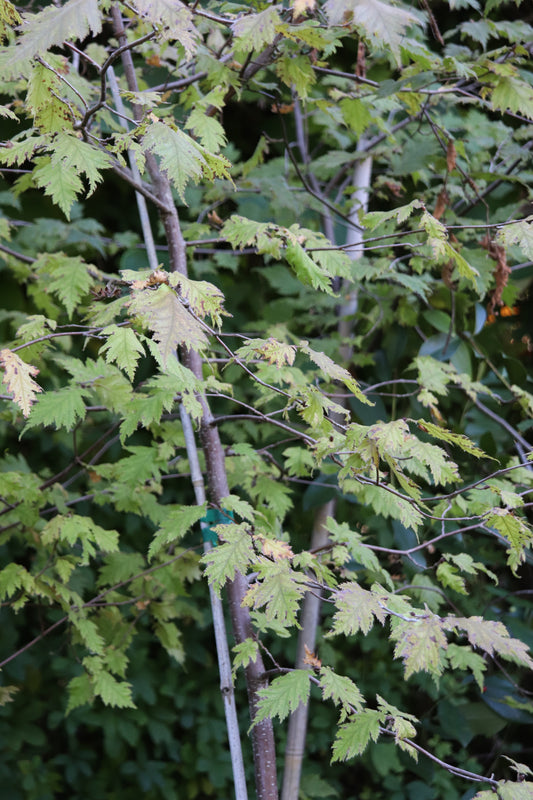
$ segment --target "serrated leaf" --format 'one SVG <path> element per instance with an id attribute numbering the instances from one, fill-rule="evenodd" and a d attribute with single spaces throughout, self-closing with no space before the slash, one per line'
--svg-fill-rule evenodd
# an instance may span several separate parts
<path id="1" fill-rule="evenodd" d="M 101 15 L 97 0 L 69 0 L 60 6 L 48 6 L 38 13 L 30 16 L 26 16 L 21 42 L 17 47 L 16 59 L 28 59 L 38 54 L 42 54 L 55 45 L 59 45 L 64 41 L 83 41 L 91 33 L 95 35 L 101 31 Z"/>
<path id="2" fill-rule="evenodd" d="M 376 742 L 380 734 L 381 714 L 377 711 L 370 709 L 365 709 L 354 715 L 350 721 L 343 724 L 338 729 L 332 750 L 332 762 L 339 761 L 345 761 L 364 752 L 370 741 Z"/>
<path id="3" fill-rule="evenodd" d="M 87 415 L 83 397 L 86 390 L 75 386 L 67 386 L 56 391 L 44 393 L 33 406 L 24 429 L 23 433 L 37 426 L 53 426 L 57 428 L 64 428 L 68 431 L 72 430 Z"/>
<path id="4" fill-rule="evenodd" d="M 108 672 L 102 670 L 93 675 L 92 680 L 92 687 L 95 695 L 100 697 L 106 706 L 121 708 L 136 708 L 131 695 L 131 684 L 124 681 L 119 681 L 112 675 Z"/>
<path id="5" fill-rule="evenodd" d="M 312 361 L 316 364 L 327 377 L 333 380 L 342 382 L 354 395 L 359 401 L 369 405 L 374 405 L 362 392 L 357 382 L 346 369 L 337 364 L 328 356 L 322 352 L 314 350 L 305 343 L 301 342 L 300 345 L 301 350 L 310 357 Z"/>
<path id="6" fill-rule="evenodd" d="M 296 347 L 277 340 L 272 337 L 266 340 L 262 339 L 251 339 L 247 343 L 236 350 L 236 355 L 241 359 L 245 361 L 250 361 L 258 358 L 262 358 L 270 364 L 274 364 L 279 367 L 286 365 L 293 365 L 296 352 Z"/>
<path id="7" fill-rule="evenodd" d="M 115 362 L 120 368 L 124 370 L 130 379 L 133 380 L 139 358 L 145 354 L 144 348 L 133 330 L 128 327 L 119 327 L 116 325 L 110 325 L 102 331 L 102 335 L 108 336 L 105 342 L 100 349 L 100 353 L 105 353 L 106 363 Z"/>
<path id="8" fill-rule="evenodd" d="M 71 623 L 78 633 L 81 640 L 86 647 L 93 653 L 101 655 L 105 653 L 106 646 L 106 642 L 99 632 L 97 626 L 92 620 L 78 616 L 80 614 L 75 614 L 69 617 Z"/>
<path id="9" fill-rule="evenodd" d="M 217 547 L 211 549 L 201 558 L 205 565 L 205 572 L 211 585 L 218 591 L 223 587 L 227 580 L 233 579 L 236 572 L 245 573 L 249 563 L 253 560 L 254 554 L 252 539 L 249 532 L 247 523 L 236 524 L 232 523 L 225 525 L 217 525 L 213 529 L 221 542 Z"/>
<path id="10" fill-rule="evenodd" d="M 366 229 L 373 230 L 381 224 L 390 220 L 395 219 L 399 225 L 410 217 L 417 209 L 424 208 L 420 200 L 416 199 L 406 205 L 401 206 L 389 211 L 378 211 L 366 213 L 362 218 L 362 222 Z"/>
<path id="11" fill-rule="evenodd" d="M 194 136 L 198 138 L 203 146 L 212 153 L 217 153 L 227 144 L 227 137 L 224 128 L 218 120 L 213 116 L 208 116 L 201 108 L 194 108 L 187 121 L 186 128 L 192 132 Z"/>
<path id="12" fill-rule="evenodd" d="M 411 420 L 416 423 L 420 429 L 434 437 L 449 444 L 453 444 L 459 447 L 464 451 L 479 458 L 489 458 L 485 452 L 478 447 L 465 436 L 461 434 L 457 434 L 428 421 L 419 418 L 419 420 Z"/>
<path id="13" fill-rule="evenodd" d="M 400 620 L 394 625 L 391 635 L 391 640 L 396 642 L 394 656 L 402 658 L 405 668 L 405 678 L 407 679 L 413 674 L 420 671 L 427 671 L 435 677 L 440 676 L 443 668 L 442 651 L 446 650 L 448 644 L 441 619 L 427 611 L 424 616 L 420 616 L 409 621 Z"/>
<path id="14" fill-rule="evenodd" d="M 148 558 L 151 560 L 155 554 L 165 547 L 178 541 L 187 533 L 190 528 L 205 516 L 206 512 L 206 503 L 198 506 L 181 506 L 173 509 L 167 513 L 164 520 L 153 538 L 148 550 Z"/>
<path id="15" fill-rule="evenodd" d="M 99 571 L 99 586 L 110 586 L 127 580 L 145 569 L 145 562 L 143 556 L 139 553 L 120 552 L 107 554 L 103 560 L 103 565 Z"/>
<path id="16" fill-rule="evenodd" d="M 333 293 L 331 286 L 330 278 L 315 262 L 305 251 L 301 245 L 295 241 L 290 241 L 285 250 L 285 258 L 293 269 L 297 277 L 303 284 L 312 286 L 314 289 L 318 289 L 329 294 Z"/>
<path id="17" fill-rule="evenodd" d="M 239 643 L 232 648 L 234 653 L 233 666 L 233 675 L 236 671 L 239 667 L 247 668 L 248 664 L 255 661 L 259 653 L 259 645 L 257 640 L 249 637 Z"/>
<path id="18" fill-rule="evenodd" d="M 4 38 L 9 29 L 21 23 L 21 18 L 19 13 L 9 0 L 3 0 L 0 4 L 0 40 Z"/>
<path id="19" fill-rule="evenodd" d="M 349 677 L 336 674 L 330 667 L 322 667 L 320 670 L 320 686 L 322 690 L 322 696 L 324 700 L 332 699 L 336 706 L 340 705 L 342 710 L 340 720 L 344 721 L 353 711 L 360 712 L 365 704 L 364 698 L 357 686 Z"/>
<path id="20" fill-rule="evenodd" d="M 497 785 L 497 796 L 498 800 L 533 800 L 533 782 L 525 782 L 499 781 Z M 472 800 L 494 800 L 495 792 L 491 789 L 479 792 L 474 796 Z"/>
<path id="21" fill-rule="evenodd" d="M 311 475 L 315 467 L 315 462 L 312 454 L 306 447 L 289 447 L 282 452 L 285 459 L 285 469 L 289 476 L 304 477 Z"/>
<path id="22" fill-rule="evenodd" d="M 182 131 L 162 122 L 151 122 L 142 139 L 143 148 L 152 152 L 160 158 L 161 167 L 176 188 L 183 203 L 185 204 L 184 193 L 187 183 L 191 180 L 197 183 L 201 178 L 207 163 L 194 140 Z"/>
<path id="23" fill-rule="evenodd" d="M 42 388 L 34 381 L 32 376 L 38 375 L 39 371 L 37 368 L 25 362 L 15 353 L 8 349 L 4 349 L 0 351 L 0 364 L 4 371 L 2 381 L 13 400 L 20 408 L 24 417 L 28 417 L 37 394 L 42 392 Z"/>
<path id="24" fill-rule="evenodd" d="M 355 582 L 348 582 L 341 587 L 333 598 L 337 609 L 334 615 L 330 635 L 342 633 L 348 636 L 355 634 L 360 630 L 367 634 L 374 624 L 374 618 L 383 624 L 386 618 L 386 612 L 381 608 L 378 597 L 375 593 L 364 589 Z"/>
<path id="25" fill-rule="evenodd" d="M 495 81 L 490 97 L 493 108 L 504 112 L 508 110 L 514 113 L 520 114 L 533 120 L 533 87 L 524 81 L 514 76 L 499 75 Z"/>
<path id="26" fill-rule="evenodd" d="M 129 306 L 129 312 L 131 316 L 138 316 L 154 334 L 160 354 L 161 362 L 164 368 L 169 367 L 169 361 L 176 361 L 176 349 L 181 343 L 190 349 L 202 349 L 207 343 L 207 337 L 199 323 L 186 309 L 180 301 L 175 291 L 163 283 L 156 290 L 150 289 L 133 290 Z"/>
<path id="27" fill-rule="evenodd" d="M 26 100 L 29 110 L 33 112 L 35 124 L 42 132 L 51 133 L 58 133 L 72 126 L 74 120 L 67 104 L 61 100 L 61 82 L 59 77 L 53 70 L 49 69 L 41 62 L 33 62 L 29 80 Z"/>
<path id="28" fill-rule="evenodd" d="M 259 13 L 251 14 L 243 14 L 232 24 L 232 31 L 235 38 L 235 45 L 239 52 L 246 53 L 256 50 L 261 50 L 266 46 L 272 43 L 276 35 L 276 27 L 281 21 L 276 7 L 268 7 Z"/>
<path id="29" fill-rule="evenodd" d="M 400 63 L 400 48 L 403 42 L 406 29 L 413 24 L 419 24 L 418 18 L 405 9 L 397 8 L 379 0 L 327 0 L 324 6 L 330 25 L 344 24 L 348 21 L 361 31 L 366 38 L 392 52 L 398 64 Z"/>
<path id="30" fill-rule="evenodd" d="M 92 146 L 75 135 L 63 131 L 54 138 L 51 160 L 52 165 L 58 169 L 72 172 L 76 174 L 84 174 L 89 185 L 87 196 L 91 195 L 102 179 L 101 171 L 110 167 L 112 163 L 110 157 L 107 153 Z"/>
<path id="31" fill-rule="evenodd" d="M 509 563 L 515 572 L 517 567 L 525 559 L 525 549 L 531 546 L 533 539 L 533 531 L 524 519 L 506 508 L 493 508 L 486 516 L 486 525 L 495 529 L 503 536 L 510 546 L 510 550 Z"/>
<path id="32" fill-rule="evenodd" d="M 161 27 L 161 37 L 165 40 L 175 40 L 184 48 L 187 59 L 191 58 L 196 51 L 199 34 L 193 23 L 193 15 L 186 5 L 178 0 L 135 0 L 134 4 L 140 14 L 147 17 L 151 23 Z"/>
<path id="33" fill-rule="evenodd" d="M 529 654 L 527 644 L 515 638 L 511 638 L 505 626 L 501 622 L 494 620 L 487 620 L 479 616 L 464 618 L 450 616 L 443 619 L 443 623 L 448 630 L 461 630 L 465 632 L 471 645 L 479 648 L 490 655 L 497 654 L 508 660 L 533 669 L 533 660 Z"/>
<path id="34" fill-rule="evenodd" d="M 24 566 L 13 562 L 4 567 L 0 572 L 0 599 L 3 600 L 9 598 L 19 590 L 24 589 L 30 591 L 33 587 L 34 579 Z"/>
<path id="35" fill-rule="evenodd" d="M 326 521 L 325 526 L 329 532 L 331 541 L 337 543 L 346 545 L 347 551 L 354 561 L 360 564 L 372 573 L 381 576 L 379 577 L 389 584 L 391 581 L 390 575 L 383 569 L 375 552 L 365 545 L 360 534 L 351 530 L 347 523 L 339 523 L 332 517 L 328 517 Z"/>
<path id="36" fill-rule="evenodd" d="M 66 711 L 67 716 L 73 709 L 91 702 L 94 697 L 94 693 L 92 684 L 89 676 L 86 672 L 71 679 L 67 685 L 68 701 Z"/>
<path id="37" fill-rule="evenodd" d="M 95 280 L 90 273 L 89 266 L 79 257 L 70 257 L 61 252 L 43 254 L 35 261 L 34 268 L 46 281 L 48 291 L 57 296 L 61 303 L 65 307 L 70 318 L 82 299 L 89 291 Z"/>
<path id="38" fill-rule="evenodd" d="M 443 587 L 449 588 L 461 594 L 466 595 L 467 593 L 466 584 L 464 578 L 459 573 L 458 569 L 451 564 L 445 562 L 438 565 L 436 572 L 437 578 Z"/>
<path id="39" fill-rule="evenodd" d="M 251 523 L 255 522 L 255 512 L 252 506 L 248 502 L 237 496 L 232 494 L 220 499 L 220 505 L 224 511 L 234 513 Z"/>
<path id="40" fill-rule="evenodd" d="M 310 691 L 309 671 L 300 669 L 296 669 L 273 680 L 269 687 L 258 689 L 259 699 L 252 726 L 256 725 L 264 719 L 278 717 L 281 721 L 298 708 L 299 704 L 307 704 Z"/>
<path id="41" fill-rule="evenodd" d="M 71 208 L 77 197 L 83 190 L 83 184 L 78 174 L 69 170 L 58 169 L 57 165 L 53 164 L 51 159 L 47 157 L 36 159 L 36 167 L 33 173 L 33 178 L 37 186 L 43 189 L 45 193 L 52 198 L 53 202 L 59 206 L 69 220 Z"/>
<path id="42" fill-rule="evenodd" d="M 448 647 L 446 655 L 452 669 L 467 669 L 471 671 L 480 689 L 483 690 L 484 684 L 484 675 L 487 665 L 485 659 L 480 655 L 474 652 L 470 646 L 461 646 L 451 643 Z"/>
<path id="43" fill-rule="evenodd" d="M 310 87 L 316 82 L 316 76 L 310 59 L 308 55 L 295 55 L 293 53 L 277 60 L 276 65 L 276 72 L 286 86 L 290 87 L 294 87 L 299 97 L 303 100 L 307 99 Z"/>
<path id="44" fill-rule="evenodd" d="M 296 625 L 300 601 L 306 590 L 307 581 L 305 577 L 293 571 L 288 560 L 284 558 L 278 558 L 274 563 L 264 562 L 259 565 L 258 574 L 258 579 L 250 586 L 243 599 L 242 603 L 255 609 L 264 608 L 267 621 L 276 621 L 285 626 Z"/>
<path id="45" fill-rule="evenodd" d="M 526 219 L 500 227 L 496 238 L 499 243 L 507 247 L 514 245 L 518 246 L 527 259 L 533 259 L 533 216 Z"/>
<path id="46" fill-rule="evenodd" d="M 105 529 L 95 523 L 90 517 L 71 514 L 67 516 L 59 514 L 47 522 L 41 533 L 42 542 L 46 544 L 62 541 L 74 548 L 80 541 L 82 548 L 82 558 L 84 563 L 100 552 L 116 552 L 118 548 L 119 535 L 117 531 L 112 529 Z"/>
<path id="47" fill-rule="evenodd" d="M 178 663 L 183 663 L 185 656 L 181 633 L 177 627 L 173 622 L 159 620 L 154 628 L 154 632 L 161 644 L 170 656 Z"/>

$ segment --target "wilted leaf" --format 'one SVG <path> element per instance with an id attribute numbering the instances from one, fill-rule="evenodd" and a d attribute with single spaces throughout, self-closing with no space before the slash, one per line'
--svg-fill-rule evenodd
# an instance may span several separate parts
<path id="1" fill-rule="evenodd" d="M 38 374 L 39 370 L 35 367 L 25 362 L 15 353 L 7 349 L 0 350 L 0 363 L 4 369 L 3 382 L 15 403 L 20 407 L 24 417 L 28 417 L 37 393 L 42 392 L 42 388 L 34 381 L 32 377 Z"/>

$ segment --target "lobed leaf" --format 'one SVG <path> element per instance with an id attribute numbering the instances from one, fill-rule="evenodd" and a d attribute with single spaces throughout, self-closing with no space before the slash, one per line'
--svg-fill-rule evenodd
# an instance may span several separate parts
<path id="1" fill-rule="evenodd" d="M 25 362 L 15 353 L 8 349 L 4 349 L 0 351 L 0 364 L 5 372 L 1 380 L 11 395 L 13 400 L 20 408 L 24 417 L 28 417 L 37 394 L 43 391 L 42 389 L 32 378 L 40 372 L 37 368 Z"/>
<path id="2" fill-rule="evenodd" d="M 253 720 L 252 727 L 265 719 L 279 717 L 280 722 L 297 709 L 300 704 L 306 704 L 309 697 L 310 690 L 309 671 L 300 669 L 296 669 L 282 676 L 275 678 L 267 688 L 262 688 L 258 690 L 259 699 L 256 713 Z"/>

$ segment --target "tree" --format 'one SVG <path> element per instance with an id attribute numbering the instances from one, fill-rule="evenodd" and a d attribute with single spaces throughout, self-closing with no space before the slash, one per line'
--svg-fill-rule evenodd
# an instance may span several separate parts
<path id="1" fill-rule="evenodd" d="M 278 797 L 277 731 L 290 714 L 282 799 L 326 796 L 346 785 L 344 762 L 362 756 L 363 774 L 355 796 L 425 797 L 424 781 L 433 780 L 431 796 L 533 797 L 512 726 L 532 717 L 528 693 L 521 686 L 531 668 L 528 590 L 532 471 L 527 438 L 533 410 L 526 294 L 533 250 L 528 213 L 533 96 L 529 22 L 505 2 L 396 5 L 378 0 L 305 0 L 276 4 L 73 0 L 24 12 L 1 0 L 4 45 L 0 54 L 6 135 L 0 157 L 3 179 L 0 253 L 4 264 L 3 433 L 6 445 L 1 474 L 3 564 L 0 589 L 10 633 L 5 635 L 5 719 L 34 731 L 16 692 L 35 677 L 64 685 L 65 701 L 40 695 L 38 709 L 70 746 L 77 725 L 104 729 L 111 760 L 97 768 L 91 747 L 73 760 L 54 752 L 45 780 L 35 783 L 40 737 L 33 757 L 5 767 L 29 798 L 79 792 L 84 772 L 98 792 L 126 799 L 140 784 L 148 796 L 175 796 L 174 763 L 180 758 L 169 733 L 186 699 L 156 642 L 178 666 L 195 654 L 207 604 L 201 574 L 208 580 L 236 797 L 242 800 L 250 787 L 233 681 L 242 671 L 248 698 L 250 731 L 257 798 Z M 162 684 L 175 712 L 163 714 L 148 749 L 138 731 L 149 712 L 142 686 Z M 301 768 L 310 697 L 323 715 L 317 774 Z M 205 782 L 183 767 L 189 797 L 229 791 L 221 747 Z M 467 748 L 476 734 L 501 732 L 488 754 Z M 213 710 L 207 703 L 196 732 L 210 740 Z M 217 687 L 197 677 L 187 690 L 193 700 Z M 226 596 L 234 642 L 230 664 L 222 598 Z M 125 743 L 139 748 L 139 758 L 124 761 Z"/>

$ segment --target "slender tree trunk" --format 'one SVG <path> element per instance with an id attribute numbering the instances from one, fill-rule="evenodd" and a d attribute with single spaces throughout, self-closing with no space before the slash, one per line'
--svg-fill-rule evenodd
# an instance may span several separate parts
<path id="1" fill-rule="evenodd" d="M 308 704 L 302 704 L 290 715 L 285 754 L 281 800 L 298 800 L 308 721 Z M 355 190 L 351 197 L 352 205 L 348 216 L 352 225 L 347 228 L 346 243 L 350 256 L 354 261 L 361 257 L 363 250 L 363 233 L 359 219 L 359 212 L 367 210 L 372 167 L 372 157 L 368 156 L 358 161 L 355 167 L 353 179 Z M 343 361 L 349 362 L 353 351 L 350 341 L 354 324 L 354 316 L 357 310 L 357 289 L 349 282 L 343 281 L 340 288 L 342 300 L 339 310 L 338 332 L 341 340 L 340 354 Z M 317 630 L 320 616 L 321 600 L 313 594 L 307 592 L 302 605 L 296 667 L 304 667 L 305 646 L 314 651 Z M 311 540 L 311 548 L 319 548 L 328 542 L 328 533 L 324 526 L 328 516 L 335 516 L 336 501 L 332 500 L 317 509 Z M 296 112 L 298 141 L 303 160 L 307 162 L 307 149 L 299 106 L 295 104 Z M 324 227 L 329 239 L 334 243 L 331 214 L 326 214 L 324 221 Z M 367 143 L 360 139 L 357 150 L 363 152 Z M 313 175 L 309 181 L 318 188 Z M 341 400 L 340 405 L 346 404 Z"/>
<path id="2" fill-rule="evenodd" d="M 301 703 L 298 707 L 290 716 L 285 754 L 284 772 L 281 799 L 298 798 L 302 767 L 305 749 L 308 715 L 308 703 Z M 306 646 L 309 651 L 314 652 L 316 641 L 316 635 L 320 616 L 321 598 L 315 594 L 307 593 L 303 604 L 300 618 L 301 630 L 298 639 L 298 646 L 296 662 L 296 669 L 305 668 Z M 311 541 L 311 549 L 320 548 L 328 542 L 328 533 L 324 525 L 328 516 L 334 516 L 336 501 L 332 499 L 317 510 Z"/>
<path id="3" fill-rule="evenodd" d="M 186 248 L 169 181 L 160 169 L 155 157 L 149 152 L 146 156 L 146 164 L 155 193 L 166 209 L 159 209 L 169 248 L 170 268 L 187 276 Z M 220 508 L 223 498 L 229 495 L 224 453 L 217 428 L 206 398 L 199 396 L 204 411 L 200 426 L 200 436 L 206 462 L 206 471 L 211 501 Z M 256 790 L 258 800 L 277 800 L 278 794 L 274 735 L 272 721 L 267 719 L 252 728 L 252 745 L 254 761 Z M 234 639 L 239 643 L 248 637 L 255 638 L 249 610 L 241 605 L 248 586 L 244 575 L 237 575 L 227 586 Z M 255 661 L 249 664 L 245 671 L 251 718 L 254 718 L 258 700 L 257 690 L 269 685 L 262 659 L 259 654 Z M 125 50 L 121 57 L 130 91 L 138 91 L 131 53 Z M 202 378 L 202 359 L 196 351 L 188 350 L 182 354 L 183 361 L 198 378 Z M 126 39 L 121 15 L 117 6 L 112 6 L 112 13 L 115 32 L 120 44 L 126 43 Z M 141 109 L 133 108 L 136 119 L 140 120 Z"/>

